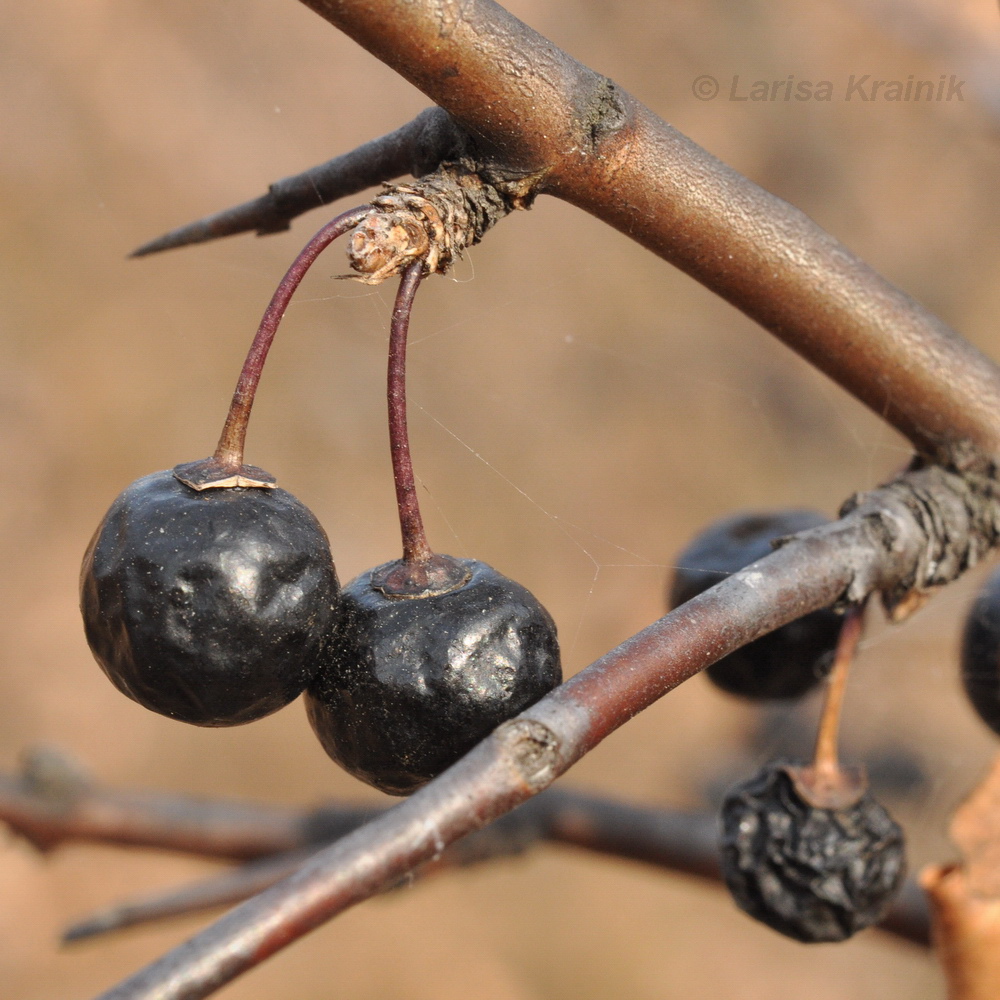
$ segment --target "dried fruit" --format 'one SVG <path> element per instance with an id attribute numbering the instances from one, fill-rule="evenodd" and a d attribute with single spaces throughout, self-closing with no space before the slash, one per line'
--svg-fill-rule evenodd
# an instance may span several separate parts
<path id="1" fill-rule="evenodd" d="M 849 806 L 837 809 L 815 807 L 804 798 L 784 765 L 772 762 L 754 778 L 730 792 L 723 805 L 722 868 L 727 887 L 742 910 L 781 933 L 805 943 L 842 941 L 882 918 L 906 875 L 903 832 L 879 803 L 867 792 Z"/>
<path id="2" fill-rule="evenodd" d="M 801 697 L 829 675 L 841 618 L 830 609 L 821 609 L 789 623 L 730 654 L 708 667 L 705 673 L 718 687 L 731 694 L 758 699 L 781 699 Z M 823 515 L 806 509 L 769 513 L 740 513 L 716 522 L 701 532 L 677 558 L 677 566 L 669 592 L 669 607 L 675 608 L 696 596 L 719 581 L 770 553 L 775 539 L 828 523 Z"/>
<path id="3" fill-rule="evenodd" d="M 987 578 L 976 598 L 966 620 L 961 647 L 961 677 L 966 693 L 979 716 L 995 733 L 1000 734 L 1000 569 Z"/>

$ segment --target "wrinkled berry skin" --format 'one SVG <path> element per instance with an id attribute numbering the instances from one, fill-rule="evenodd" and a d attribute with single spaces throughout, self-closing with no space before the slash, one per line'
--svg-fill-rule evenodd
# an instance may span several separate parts
<path id="1" fill-rule="evenodd" d="M 964 629 L 961 652 L 961 676 L 965 691 L 980 718 L 996 733 L 1000 736 L 1000 571 L 996 571 L 986 580 L 969 613 Z"/>
<path id="2" fill-rule="evenodd" d="M 721 689 L 731 694 L 753 699 L 789 699 L 801 697 L 823 680 L 831 669 L 842 618 L 829 609 L 821 609 L 785 625 L 726 656 L 706 669 L 707 676 Z M 668 599 L 670 608 L 676 608 L 733 573 L 770 554 L 772 540 L 828 523 L 824 515 L 808 510 L 794 510 L 772 513 L 741 513 L 714 523 L 704 530 L 679 556 Z"/>
<path id="3" fill-rule="evenodd" d="M 730 792 L 723 805 L 722 867 L 725 881 L 738 906 L 751 916 L 787 936 L 806 943 L 838 942 L 877 922 L 884 915 L 905 874 L 904 834 L 882 806 L 867 793 L 855 805 L 839 810 L 817 808 L 804 801 L 780 764 L 770 764 L 751 780 Z"/>
<path id="4" fill-rule="evenodd" d="M 477 560 L 454 560 L 472 575 L 462 587 L 446 593 L 420 598 L 392 598 L 372 586 L 371 579 L 383 566 L 362 574 L 343 588 L 340 623 L 328 648 L 323 667 L 306 695 L 309 720 L 328 755 L 356 777 L 388 793 L 404 795 L 417 789 L 460 758 L 498 726 L 542 697 L 562 681 L 555 625 L 547 612 L 528 590 Z"/>
<path id="5" fill-rule="evenodd" d="M 310 510 L 282 489 L 245 488 L 194 490 L 180 482 L 167 469 L 134 481 L 112 504 L 85 555 L 81 575 L 81 605 L 88 643 L 101 667 L 116 687 L 135 701 L 160 714 L 201 726 L 227 726 L 249 722 L 278 710 L 302 693 L 318 667 L 322 641 L 334 616 L 339 587 L 326 536 Z"/>

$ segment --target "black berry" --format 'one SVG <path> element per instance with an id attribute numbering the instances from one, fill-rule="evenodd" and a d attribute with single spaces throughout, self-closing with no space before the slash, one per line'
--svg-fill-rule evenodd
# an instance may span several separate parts
<path id="1" fill-rule="evenodd" d="M 422 260 L 409 265 L 400 283 L 391 323 L 387 388 L 391 454 L 403 545 L 403 558 L 360 575 L 344 589 L 340 614 L 320 670 L 305 699 L 310 721 L 327 753 L 351 773 L 388 793 L 410 793 L 450 766 L 498 726 L 532 704 L 561 682 L 561 667 L 555 625 L 545 609 L 527 590 L 480 561 L 435 554 L 428 545 L 420 513 L 408 441 L 405 398 L 406 338 L 413 299 L 424 272 Z"/>
<path id="2" fill-rule="evenodd" d="M 468 559 L 453 560 L 468 578 L 464 584 L 448 592 L 415 598 L 390 596 L 372 582 L 399 563 L 363 573 L 344 588 L 340 610 L 341 621 L 324 657 L 324 666 L 306 695 L 306 705 L 311 724 L 328 754 L 352 774 L 388 793 L 409 794 L 460 758 L 495 728 L 545 695 L 562 680 L 554 621 L 530 592 L 484 563 Z"/>
<path id="3" fill-rule="evenodd" d="M 803 696 L 828 675 L 842 618 L 829 609 L 821 609 L 789 623 L 730 654 L 707 668 L 706 673 L 717 686 L 731 694 L 758 699 L 787 699 Z M 716 583 L 770 553 L 775 539 L 828 523 L 823 515 L 806 509 L 770 513 L 741 513 L 716 522 L 701 532 L 677 558 L 677 566 L 669 592 L 669 604 L 672 609 L 696 596 Z"/>
<path id="4" fill-rule="evenodd" d="M 88 643 L 103 670 L 121 691 L 151 710 L 187 722 L 209 727 L 246 723 L 278 710 L 300 694 L 318 669 L 322 640 L 332 620 L 339 589 L 326 535 L 310 511 L 289 493 L 277 488 L 238 488 L 195 490 L 179 481 L 170 470 L 137 479 L 116 499 L 102 522 L 84 558 L 81 577 L 81 604 Z"/>
<path id="5" fill-rule="evenodd" d="M 293 293 L 321 251 L 367 215 L 365 208 L 345 212 L 321 228 L 293 261 L 267 306 L 243 366 L 214 456 L 147 476 L 132 483 L 112 504 L 85 554 L 81 577 L 81 603 L 87 639 L 102 669 L 120 690 L 149 709 L 196 725 L 221 726 L 245 723 L 274 712 L 298 696 L 313 677 L 338 598 L 339 586 L 325 533 L 311 512 L 288 492 L 275 488 L 273 476 L 242 461 L 250 412 L 268 352 Z"/>
<path id="6" fill-rule="evenodd" d="M 1000 571 L 996 571 L 987 579 L 970 610 L 964 629 L 961 651 L 961 675 L 964 688 L 978 715 L 995 733 L 1000 734 Z"/>
<path id="7" fill-rule="evenodd" d="M 738 906 L 751 916 L 783 934 L 806 943 L 840 941 L 877 922 L 884 915 L 905 874 L 904 835 L 886 811 L 867 791 L 843 808 L 821 808 L 807 802 L 783 764 L 769 764 L 751 780 L 730 792 L 723 805 L 722 867 L 725 881 Z"/>

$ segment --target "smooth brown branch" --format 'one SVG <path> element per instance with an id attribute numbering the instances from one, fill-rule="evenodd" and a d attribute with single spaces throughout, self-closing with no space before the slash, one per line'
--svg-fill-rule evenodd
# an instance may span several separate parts
<path id="1" fill-rule="evenodd" d="M 288 229 L 292 219 L 310 210 L 408 173 L 418 176 L 435 168 L 439 162 L 457 152 L 457 134 L 447 114 L 439 108 L 429 108 L 401 128 L 299 174 L 274 182 L 263 196 L 180 227 L 142 245 L 129 255 L 136 257 L 250 231 L 263 235 Z"/>
<path id="2" fill-rule="evenodd" d="M 986 469 L 1000 456 L 1000 372 L 995 365 L 909 296 L 894 287 L 801 212 L 752 183 L 682 135 L 607 78 L 588 69 L 491 0 L 465 0 L 460 4 L 426 0 L 301 0 L 440 104 L 475 141 L 492 177 L 532 178 L 532 191 L 552 194 L 583 208 L 685 271 L 773 333 L 908 437 L 922 454 L 949 467 Z"/>
<path id="3" fill-rule="evenodd" d="M 935 468 L 908 474 L 887 487 L 860 498 L 840 521 L 795 536 L 776 552 L 725 579 L 621 644 L 491 735 L 451 768 L 405 801 L 320 852 L 293 875 L 228 913 L 214 924 L 103 995 L 103 1000 L 191 1000 L 206 996 L 340 912 L 380 892 L 426 862 L 439 858 L 450 844 L 496 820 L 541 791 L 622 724 L 715 660 L 789 621 L 839 601 L 858 602 L 873 590 L 913 592 L 964 570 L 989 526 L 1000 523 L 1000 511 L 990 498 L 977 516 L 966 479 Z"/>

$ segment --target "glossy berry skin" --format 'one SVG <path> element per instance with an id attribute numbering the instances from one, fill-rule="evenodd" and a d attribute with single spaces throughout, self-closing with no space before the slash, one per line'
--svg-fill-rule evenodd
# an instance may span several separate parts
<path id="1" fill-rule="evenodd" d="M 731 694 L 754 699 L 791 699 L 804 695 L 826 677 L 831 669 L 842 618 L 831 610 L 821 609 L 789 623 L 737 650 L 707 668 L 706 674 L 719 688 Z M 824 515 L 808 510 L 792 510 L 772 513 L 740 513 L 710 525 L 676 558 L 677 566 L 669 594 L 669 606 L 674 609 L 721 580 L 771 553 L 772 540 L 828 523 Z"/>
<path id="2" fill-rule="evenodd" d="M 323 636 L 328 632 L 338 598 L 339 587 L 326 535 L 310 511 L 286 490 L 254 488 L 190 489 L 167 469 L 134 481 L 112 504 L 85 555 L 81 575 L 81 605 L 87 638 L 97 661 L 116 687 L 135 701 L 160 714 L 201 726 L 229 726 L 256 720 L 288 704 L 302 692 L 318 668 Z"/>
<path id="3" fill-rule="evenodd" d="M 446 593 L 416 598 L 389 597 L 371 583 L 386 566 L 362 574 L 343 588 L 339 625 L 320 672 L 306 694 L 306 708 L 313 728 L 330 757 L 363 781 L 392 794 L 409 794 L 455 762 L 499 725 L 544 696 L 562 680 L 555 625 L 547 612 L 528 590 L 477 560 L 453 560 L 470 573 L 466 584 Z"/>
<path id="4" fill-rule="evenodd" d="M 804 800 L 781 764 L 769 764 L 754 778 L 730 792 L 723 805 L 722 867 L 724 879 L 738 906 L 751 916 L 787 936 L 805 943 L 838 942 L 881 920 L 902 882 L 906 871 L 903 833 L 882 806 L 867 792 L 852 806 L 840 809 L 817 808 Z"/>
<path id="5" fill-rule="evenodd" d="M 980 718 L 996 733 L 1000 736 L 1000 569 L 987 579 L 970 610 L 964 629 L 961 651 L 961 676 L 965 691 Z"/>

